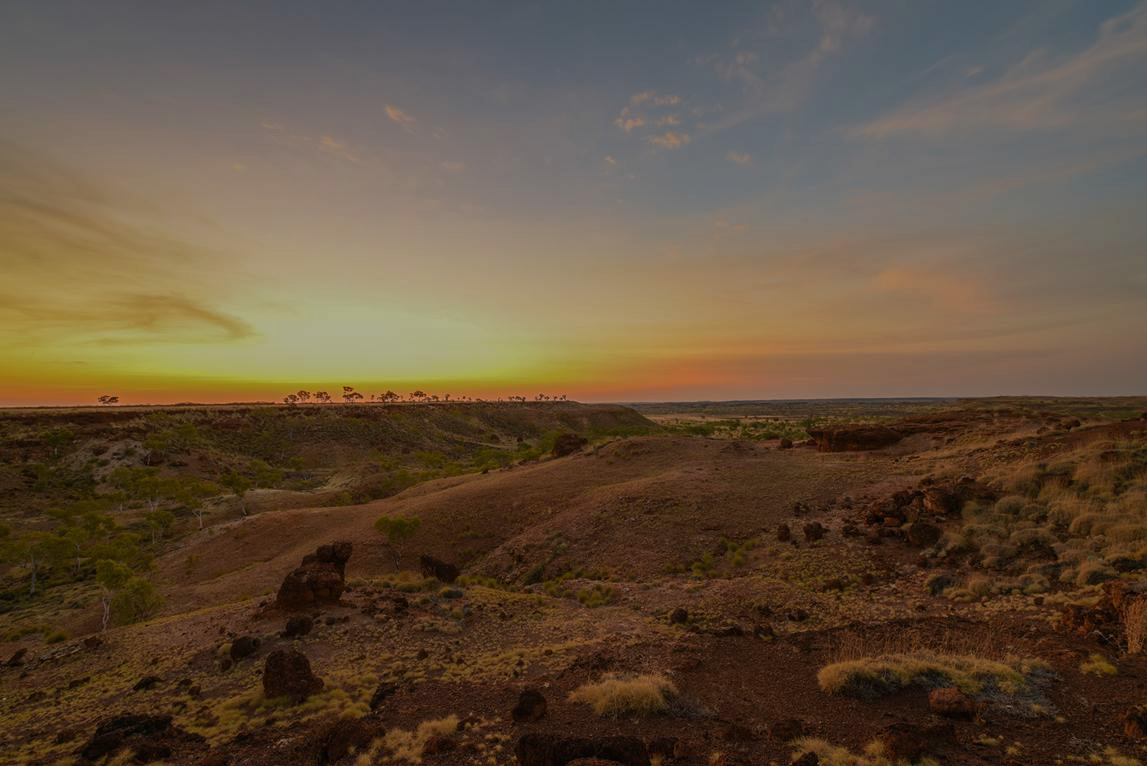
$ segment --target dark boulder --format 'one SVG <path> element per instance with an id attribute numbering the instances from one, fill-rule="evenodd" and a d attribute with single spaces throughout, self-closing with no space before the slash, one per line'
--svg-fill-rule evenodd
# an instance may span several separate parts
<path id="1" fill-rule="evenodd" d="M 289 697 L 293 700 L 301 700 L 323 689 L 323 681 L 313 674 L 309 661 L 303 653 L 293 649 L 276 649 L 267 656 L 262 679 L 265 698 Z"/>
<path id="2" fill-rule="evenodd" d="M 929 707 L 932 712 L 943 717 L 966 720 L 974 719 L 978 711 L 978 705 L 975 700 L 956 687 L 940 687 L 932 690 L 929 694 Z"/>
<path id="3" fill-rule="evenodd" d="M 923 521 L 917 521 L 908 525 L 906 533 L 907 541 L 912 545 L 916 547 L 928 547 L 936 544 L 940 539 L 943 533 L 940 527 Z"/>
<path id="4" fill-rule="evenodd" d="M 460 570 L 455 565 L 441 561 L 429 555 L 421 555 L 419 559 L 421 571 L 424 577 L 432 577 L 447 584 L 451 584 L 460 576 Z"/>
<path id="5" fill-rule="evenodd" d="M 682 625 L 687 623 L 689 619 L 688 611 L 682 607 L 677 607 L 671 611 L 668 620 L 670 624 L 678 625 Z"/>
<path id="6" fill-rule="evenodd" d="M 776 537 L 779 542 L 789 542 L 792 538 L 792 533 L 790 528 L 787 524 L 783 523 L 777 527 Z"/>
<path id="7" fill-rule="evenodd" d="M 353 547 L 351 542 L 337 542 L 318 547 L 315 552 L 304 557 L 300 565 L 285 577 L 276 597 L 275 606 L 285 609 L 295 609 L 310 608 L 317 605 L 337 603 L 345 588 L 345 566 L 351 555 Z"/>
<path id="8" fill-rule="evenodd" d="M 254 654 L 258 649 L 260 645 L 260 640 L 258 637 L 246 636 L 242 636 L 233 640 L 230 647 L 229 654 L 230 658 L 233 662 L 237 662 Z"/>
<path id="9" fill-rule="evenodd" d="M 631 736 L 579 737 L 548 733 L 528 733 L 520 736 L 515 750 L 519 766 L 561 766 L 578 759 L 592 758 L 620 763 L 629 766 L 650 766 L 648 748 L 640 738 Z"/>
<path id="10" fill-rule="evenodd" d="M 397 690 L 397 685 L 393 683 L 384 681 L 379 683 L 372 695 L 369 705 L 371 711 L 376 711 L 382 706 L 383 702 L 394 694 Z"/>
<path id="11" fill-rule="evenodd" d="M 588 440 L 574 433 L 563 433 L 556 437 L 552 451 L 553 457 L 561 457 L 569 455 L 579 451 L 588 444 Z"/>
<path id="12" fill-rule="evenodd" d="M 820 522 L 814 521 L 803 525 L 802 530 L 806 540 L 812 542 L 823 538 L 828 530 Z"/>
<path id="13" fill-rule="evenodd" d="M 160 677 L 153 675 L 148 675 L 141 678 L 133 687 L 133 691 L 143 691 L 152 689 L 161 682 Z"/>
<path id="14" fill-rule="evenodd" d="M 534 689 L 526 689 L 520 693 L 517 703 L 510 713 L 513 721 L 521 723 L 539 720 L 546 715 L 547 705 L 545 697 L 538 691 Z"/>
<path id="15" fill-rule="evenodd" d="M 792 449 L 794 445 L 792 440 L 788 438 L 781 438 L 779 444 L 777 448 L 783 450 Z"/>
<path id="16" fill-rule="evenodd" d="M 319 764 L 333 764 L 337 763 L 350 754 L 364 748 L 370 744 L 375 735 L 375 731 L 367 722 L 362 719 L 343 717 L 332 724 L 323 737 L 319 757 Z"/>
<path id="17" fill-rule="evenodd" d="M 145 763 L 167 759 L 180 750 L 203 746 L 204 738 L 198 735 L 186 732 L 172 725 L 172 717 L 168 715 L 125 714 L 106 719 L 99 723 L 93 735 L 77 753 L 86 761 L 96 761 L 126 748 L 133 752 L 135 763 Z"/>
<path id="18" fill-rule="evenodd" d="M 1147 739 L 1147 706 L 1143 705 L 1131 708 L 1124 713 L 1122 721 L 1123 723 L 1123 730 L 1126 737 L 1135 740 Z"/>
<path id="19" fill-rule="evenodd" d="M 300 637 L 309 634 L 313 628 L 313 621 L 311 617 L 307 616 L 296 616 L 289 618 L 281 635 L 282 637 L 289 638 Z"/>

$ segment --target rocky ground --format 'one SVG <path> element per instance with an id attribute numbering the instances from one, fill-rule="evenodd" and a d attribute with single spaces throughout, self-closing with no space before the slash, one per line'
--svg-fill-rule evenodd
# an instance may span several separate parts
<path id="1" fill-rule="evenodd" d="M 1147 418 L 1099 407 L 1022 402 L 944 403 L 925 412 L 808 427 L 809 440 L 739 438 L 743 428 L 709 438 L 671 433 L 570 445 L 565 456 L 424 482 L 397 495 L 362 504 L 276 510 L 228 520 L 181 539 L 157 559 L 153 575 L 166 604 L 150 619 L 51 643 L 23 638 L 3 645 L 0 750 L 11 763 L 331 764 L 770 764 L 1133 764 L 1147 761 L 1147 592 Z M 378 517 L 419 520 L 405 540 L 386 541 L 374 527 Z"/>

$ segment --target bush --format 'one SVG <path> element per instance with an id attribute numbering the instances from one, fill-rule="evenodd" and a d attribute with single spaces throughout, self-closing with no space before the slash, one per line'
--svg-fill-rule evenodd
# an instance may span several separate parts
<path id="1" fill-rule="evenodd" d="M 163 600 L 150 581 L 140 576 L 133 576 L 113 595 L 111 602 L 111 610 L 117 621 L 121 624 L 127 624 L 137 622 L 153 614 L 162 605 Z"/>
<path id="2" fill-rule="evenodd" d="M 570 694 L 570 701 L 589 703 L 596 715 L 616 717 L 627 714 L 644 715 L 662 712 L 668 709 L 670 697 L 675 696 L 677 691 L 673 683 L 660 673 L 636 676 L 615 676 L 607 677 L 596 683 L 586 683 Z"/>
<path id="3" fill-rule="evenodd" d="M 1117 675 L 1118 671 L 1115 665 L 1113 664 L 1100 654 L 1096 653 L 1092 653 L 1087 661 L 1083 662 L 1079 668 L 1082 673 L 1100 676 L 1112 676 Z"/>
<path id="4" fill-rule="evenodd" d="M 1015 659 L 1004 662 L 977 657 L 941 654 L 930 652 L 918 652 L 907 654 L 894 654 L 844 661 L 825 666 L 817 673 L 819 687 L 827 693 L 861 697 L 890 693 L 912 685 L 929 689 L 944 686 L 955 686 L 971 696 L 1007 695 L 1013 696 L 1032 691 L 1042 674 L 1049 670 L 1041 660 Z"/>

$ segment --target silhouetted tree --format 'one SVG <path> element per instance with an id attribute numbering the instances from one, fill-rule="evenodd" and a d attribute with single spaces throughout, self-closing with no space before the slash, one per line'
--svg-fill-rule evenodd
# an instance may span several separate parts
<path id="1" fill-rule="evenodd" d="M 296 394 L 298 401 L 305 403 L 311 399 L 311 393 L 305 390 L 299 390 Z"/>
<path id="2" fill-rule="evenodd" d="M 313 394 L 316 401 L 323 403 L 328 403 L 332 400 L 328 392 L 322 391 L 318 391 Z"/>
<path id="3" fill-rule="evenodd" d="M 117 404 L 119 401 L 119 397 L 114 395 L 100 395 L 97 400 L 100 404 L 105 406 Z"/>

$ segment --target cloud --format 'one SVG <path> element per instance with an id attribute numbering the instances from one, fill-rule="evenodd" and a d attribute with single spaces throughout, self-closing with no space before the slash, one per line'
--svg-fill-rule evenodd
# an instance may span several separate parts
<path id="1" fill-rule="evenodd" d="M 463 172 L 466 167 L 465 163 L 460 161 L 444 161 L 439 163 L 440 168 L 449 173 L 455 174 Z"/>
<path id="2" fill-rule="evenodd" d="M 0 143 L 0 266 L 4 277 L 0 293 L 0 345 L 88 343 L 181 342 L 235 341 L 253 335 L 254 329 L 244 321 L 217 307 L 220 276 L 227 262 L 216 254 L 165 233 L 162 218 L 145 203 L 133 201 L 45 158 Z"/>
<path id="3" fill-rule="evenodd" d="M 648 141 L 656 146 L 667 149 L 679 149 L 690 143 L 691 139 L 690 134 L 677 131 L 668 131 L 664 133 L 652 135 L 647 137 Z"/>
<path id="4" fill-rule="evenodd" d="M 333 155 L 356 164 L 361 164 L 362 160 L 356 151 L 354 151 L 346 141 L 338 139 L 329 135 L 324 135 L 319 138 L 318 145 L 319 150 L 325 153 Z"/>
<path id="5" fill-rule="evenodd" d="M 622 109 L 618 116 L 614 121 L 614 125 L 620 128 L 625 132 L 628 133 L 635 129 L 645 125 L 645 120 L 642 116 L 634 116 L 628 106 Z"/>
<path id="6" fill-rule="evenodd" d="M 743 102 L 718 121 L 706 126 L 705 131 L 721 131 L 762 115 L 792 111 L 803 104 L 811 91 L 817 75 L 826 60 L 841 53 L 849 40 L 862 38 L 870 32 L 875 23 L 873 18 L 831 0 L 818 0 L 812 4 L 813 18 L 817 31 L 816 43 L 801 56 L 764 74 L 759 69 L 760 55 L 754 50 L 739 47 L 734 53 L 696 57 L 695 64 L 710 68 L 722 79 L 739 82 L 744 90 Z M 773 33 L 778 31 L 775 19 L 770 26 Z"/>
<path id="7" fill-rule="evenodd" d="M 742 166 L 749 166 L 752 162 L 752 154 L 732 151 L 731 151 L 726 154 L 726 160 Z"/>
<path id="8" fill-rule="evenodd" d="M 1140 92 L 1129 92 L 1118 85 L 1147 67 L 1147 4 L 1141 4 L 1126 14 L 1104 21 L 1093 44 L 1073 55 L 1049 61 L 1042 51 L 1033 52 L 997 79 L 953 92 L 942 98 L 911 103 L 857 128 L 855 134 L 872 140 L 901 135 L 938 139 L 955 133 L 989 129 L 1022 132 L 1059 130 L 1081 126 L 1103 133 L 1137 132 L 1147 129 L 1147 111 Z"/>
<path id="9" fill-rule="evenodd" d="M 386 115 L 390 121 L 402 127 L 409 132 L 413 132 L 416 120 L 413 116 L 401 109 L 388 103 L 385 107 Z"/>
<path id="10" fill-rule="evenodd" d="M 652 90 L 647 90 L 633 95 L 630 99 L 630 103 L 635 106 L 646 104 L 652 106 L 672 106 L 679 105 L 682 101 L 681 97 L 676 95 L 660 94 Z"/>
<path id="11" fill-rule="evenodd" d="M 681 125 L 681 118 L 677 115 L 667 115 L 657 118 L 655 124 L 658 126 L 677 126 Z"/>

